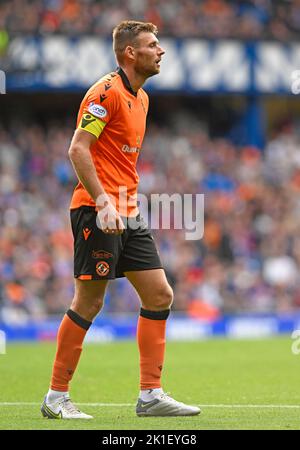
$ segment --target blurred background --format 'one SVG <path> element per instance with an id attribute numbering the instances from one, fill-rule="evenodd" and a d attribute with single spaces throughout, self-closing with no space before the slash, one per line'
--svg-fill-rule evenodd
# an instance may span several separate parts
<path id="1" fill-rule="evenodd" d="M 262 336 L 292 331 L 300 326 L 300 105 L 293 72 L 300 69 L 300 1 L 247 0 L 243 1 L 209 0 L 82 0 L 15 0 L 0 2 L 0 69 L 6 73 L 6 94 L 0 98 L 0 326 L 10 339 L 53 339 L 60 319 L 70 304 L 73 294 L 73 246 L 68 209 L 76 178 L 67 155 L 80 102 L 89 86 L 106 73 L 116 68 L 111 39 L 111 29 L 123 19 L 150 21 L 158 25 L 160 42 L 166 51 L 160 74 L 147 82 L 145 88 L 151 97 L 147 132 L 138 165 L 141 193 L 205 193 L 205 232 L 202 240 L 186 241 L 181 230 L 157 230 L 154 234 L 169 281 L 174 290 L 173 316 L 168 331 L 171 338 L 199 338 L 215 335 L 240 336 Z M 104 309 L 89 333 L 92 340 L 105 340 L 133 336 L 140 303 L 126 278 L 110 283 Z"/>

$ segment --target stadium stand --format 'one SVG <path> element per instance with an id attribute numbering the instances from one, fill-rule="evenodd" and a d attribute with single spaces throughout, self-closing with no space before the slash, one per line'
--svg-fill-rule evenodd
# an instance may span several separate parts
<path id="1" fill-rule="evenodd" d="M 204 311 L 212 318 L 220 313 L 252 311 L 261 312 L 290 312 L 300 307 L 300 290 L 299 275 L 300 261 L 299 210 L 300 170 L 299 145 L 299 127 L 289 122 L 276 131 L 268 142 L 263 153 L 254 147 L 235 145 L 227 138 L 211 137 L 191 113 L 184 112 L 190 127 L 185 128 L 180 114 L 174 114 L 168 126 L 153 123 L 149 128 L 139 165 L 141 178 L 140 191 L 150 196 L 152 192 L 205 192 L 205 238 L 198 241 L 186 241 L 181 230 L 159 230 L 155 235 L 168 276 L 175 290 L 174 310 L 187 311 L 192 317 Z M 28 315 L 39 317 L 65 311 L 73 291 L 72 268 L 72 240 L 68 214 L 68 207 L 72 190 L 76 180 L 66 155 L 73 128 L 69 122 L 49 122 L 45 124 L 12 122 L 0 131 L 1 177 L 1 226 L 0 249 L 2 256 L 0 263 L 1 295 L 0 300 L 2 314 L 9 317 Z M 135 295 L 125 281 L 114 282 L 109 292 L 106 310 L 112 312 L 136 311 L 139 306 Z"/>
<path id="2" fill-rule="evenodd" d="M 0 29 L 4 30 L 11 35 L 27 33 L 41 34 L 60 33 L 67 35 L 89 34 L 104 35 L 110 34 L 114 25 L 125 18 L 140 20 L 151 21 L 157 24 L 162 34 L 179 37 L 192 36 L 210 38 L 224 38 L 255 39 L 268 38 L 285 41 L 296 38 L 300 30 L 300 0 L 281 0 L 277 1 L 265 0 L 243 0 L 234 2 L 223 0 L 186 0 L 182 1 L 170 0 L 161 1 L 153 0 L 112 0 L 108 2 L 101 0 L 46 0 L 42 2 L 37 0 L 15 0 L 0 2 Z"/>
<path id="3" fill-rule="evenodd" d="M 0 319 L 8 323 L 29 318 L 42 318 L 65 312 L 73 293 L 72 240 L 68 209 L 76 178 L 67 157 L 67 151 L 74 128 L 76 112 L 85 88 L 98 70 L 98 61 L 111 68 L 112 60 L 107 51 L 112 27 L 125 18 L 154 21 L 169 47 L 170 63 L 150 88 L 151 106 L 146 137 L 139 163 L 140 191 L 150 197 L 152 193 L 205 193 L 205 236 L 200 241 L 185 241 L 182 230 L 154 231 L 169 280 L 175 292 L 174 311 L 186 312 L 192 317 L 217 318 L 226 313 L 296 313 L 300 306 L 300 259 L 299 210 L 300 169 L 298 113 L 285 115 L 285 107 L 268 108 L 269 117 L 276 113 L 280 122 L 273 121 L 267 132 L 260 114 L 266 112 L 266 93 L 282 104 L 290 94 L 291 72 L 296 66 L 298 47 L 287 45 L 298 38 L 300 27 L 300 1 L 246 0 L 242 1 L 208 0 L 198 1 L 114 0 L 109 2 L 90 0 L 14 0 L 0 2 L 0 63 L 13 94 L 1 110 L 0 141 L 0 253 Z M 135 293 L 125 279 L 111 284 L 107 296 L 106 311 L 121 313 L 137 311 L 139 306 Z M 225 105 L 238 103 L 239 107 L 230 127 Z M 78 78 L 73 67 L 84 55 L 88 57 Z M 90 75 L 86 62 L 98 55 L 96 70 Z M 206 109 L 207 97 L 213 98 L 215 112 Z M 59 43 L 46 41 L 49 36 L 63 38 Z M 86 34 L 90 39 L 87 53 L 83 45 Z M 202 104 L 202 110 L 196 113 L 195 104 Z M 185 37 L 202 39 L 188 40 L 185 47 Z M 60 58 L 56 58 L 57 49 L 61 49 Z M 172 105 L 163 113 L 163 105 Z M 198 62 L 193 74 L 194 58 Z M 19 94 L 23 102 L 15 103 Z"/>

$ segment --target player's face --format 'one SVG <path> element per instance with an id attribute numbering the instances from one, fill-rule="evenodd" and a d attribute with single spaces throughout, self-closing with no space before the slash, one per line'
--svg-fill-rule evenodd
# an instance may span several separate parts
<path id="1" fill-rule="evenodd" d="M 138 40 L 137 45 L 135 48 L 135 71 L 147 77 L 149 77 L 159 73 L 160 71 L 160 63 L 161 59 L 165 52 L 159 44 L 159 41 L 153 33 L 143 32 L 138 35 Z"/>

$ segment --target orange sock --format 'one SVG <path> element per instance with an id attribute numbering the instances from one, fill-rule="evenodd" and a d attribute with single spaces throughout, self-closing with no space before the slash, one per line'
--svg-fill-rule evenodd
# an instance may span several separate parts
<path id="1" fill-rule="evenodd" d="M 68 386 L 76 369 L 82 350 L 82 344 L 87 331 L 92 323 L 80 317 L 76 312 L 69 309 L 63 319 L 60 325 L 57 336 L 57 349 L 53 367 L 50 389 L 58 391 L 68 391 Z"/>
<path id="2" fill-rule="evenodd" d="M 140 355 L 140 386 L 141 390 L 159 388 L 161 387 L 161 378 L 163 366 L 166 340 L 166 321 L 171 310 L 166 310 L 157 312 L 149 311 L 141 308 L 140 316 L 138 321 L 137 332 L 137 338 Z"/>

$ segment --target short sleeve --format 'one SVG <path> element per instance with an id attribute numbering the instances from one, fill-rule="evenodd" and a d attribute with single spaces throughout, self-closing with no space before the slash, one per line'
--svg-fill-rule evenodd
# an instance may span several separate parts
<path id="1" fill-rule="evenodd" d="M 87 93 L 84 100 L 83 108 L 81 108 L 81 114 L 78 115 L 78 119 L 77 126 L 79 123 L 82 115 L 86 113 L 90 114 L 95 117 L 99 119 L 106 124 L 111 120 L 115 113 L 117 108 L 117 92 L 110 82 L 105 81 L 100 83 L 93 86 Z"/>

